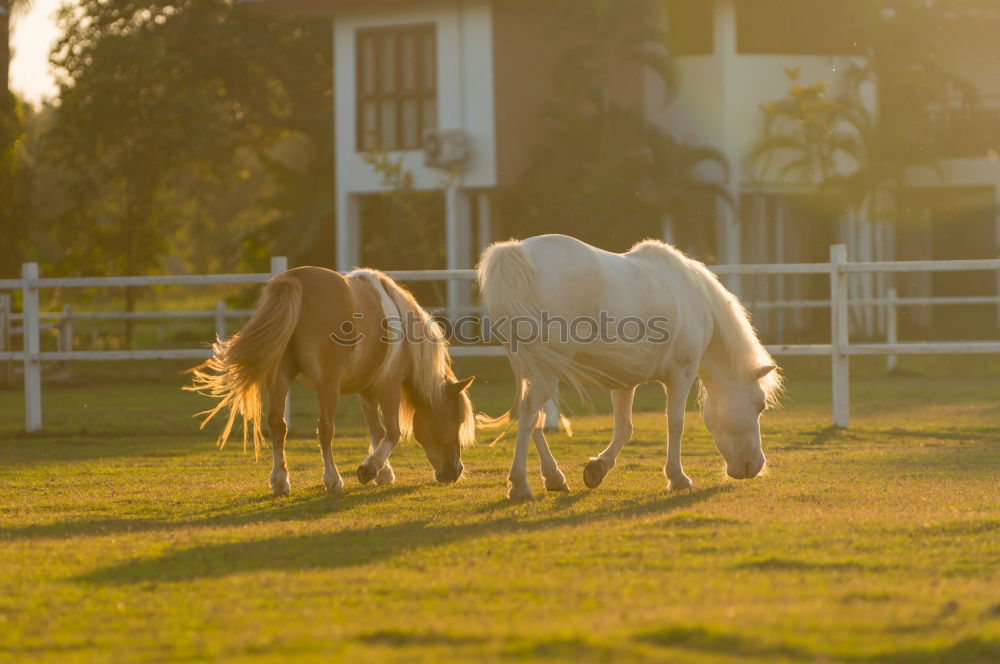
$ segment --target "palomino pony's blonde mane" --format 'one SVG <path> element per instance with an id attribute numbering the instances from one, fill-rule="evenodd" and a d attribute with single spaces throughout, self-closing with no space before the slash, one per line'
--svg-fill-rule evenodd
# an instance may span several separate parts
<path id="1" fill-rule="evenodd" d="M 629 252 L 638 257 L 647 257 L 678 268 L 676 272 L 685 276 L 696 289 L 704 295 L 704 299 L 708 304 L 714 326 L 713 335 L 717 335 L 718 348 L 726 354 L 729 367 L 734 377 L 752 379 L 755 371 L 761 367 L 774 364 L 772 357 L 761 343 L 752 325 L 749 312 L 721 283 L 715 274 L 702 263 L 690 258 L 681 251 L 665 243 L 655 240 L 646 240 L 635 245 Z M 760 380 L 760 385 L 764 392 L 768 406 L 775 406 L 781 393 L 783 380 L 779 370 L 773 370 Z"/>
<path id="2" fill-rule="evenodd" d="M 403 396 L 399 416 L 400 429 L 404 437 L 411 436 L 416 401 L 435 409 L 442 404 L 448 383 L 455 380 L 448 351 L 448 343 L 440 326 L 419 304 L 410 292 L 381 271 L 370 269 L 357 269 L 348 274 L 346 278 L 363 281 L 373 287 L 380 297 L 384 314 L 392 329 L 393 336 L 403 338 L 389 341 L 387 354 L 379 375 L 395 370 L 398 362 L 407 362 L 403 369 Z M 470 399 L 464 391 L 460 395 L 461 419 L 458 438 L 463 447 L 471 445 L 475 438 L 475 420 Z M 404 330 L 401 324 L 413 321 L 419 321 L 419 330 Z"/>

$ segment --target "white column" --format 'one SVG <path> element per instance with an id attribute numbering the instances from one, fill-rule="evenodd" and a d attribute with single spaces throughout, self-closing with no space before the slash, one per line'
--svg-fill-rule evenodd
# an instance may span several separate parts
<path id="1" fill-rule="evenodd" d="M 447 269 L 467 269 L 471 267 L 471 203 L 469 193 L 461 189 L 457 183 L 451 183 L 446 190 L 446 249 Z M 470 306 L 471 283 L 465 280 L 448 280 L 448 315 L 454 317 L 461 308 Z"/>
<path id="2" fill-rule="evenodd" d="M 848 308 L 849 301 L 848 292 L 848 274 L 842 270 L 847 260 L 847 249 L 844 244 L 830 246 L 831 337 L 832 379 L 832 406 L 834 426 L 845 428 L 849 426 L 849 357 L 844 353 L 849 343 Z"/>
<path id="3" fill-rule="evenodd" d="M 480 255 L 493 241 L 492 212 L 492 199 L 490 193 L 484 191 L 477 194 L 477 219 L 478 249 Z"/>
<path id="4" fill-rule="evenodd" d="M 672 216 L 669 214 L 665 214 L 661 222 L 661 239 L 666 243 L 672 245 L 676 245 L 676 241 Z"/>
<path id="5" fill-rule="evenodd" d="M 40 343 L 39 299 L 37 283 L 39 276 L 38 263 L 23 263 L 22 270 L 23 319 L 24 367 L 25 428 L 28 433 L 40 431 L 42 427 L 41 381 L 41 367 L 39 357 Z"/>
<path id="6" fill-rule="evenodd" d="M 336 266 L 338 271 L 345 272 L 360 266 L 361 251 L 360 201 L 358 196 L 347 193 L 338 193 L 338 204 L 336 226 Z"/>
<path id="7" fill-rule="evenodd" d="M 731 205 L 727 201 L 719 200 L 717 204 L 717 243 L 720 263 L 725 264 L 736 265 L 742 263 L 741 250 L 741 237 L 739 219 L 736 207 L 739 203 L 738 192 L 731 192 L 735 204 Z M 725 285 L 737 297 L 741 296 L 742 282 L 739 275 L 728 275 L 724 280 Z"/>
<path id="8" fill-rule="evenodd" d="M 739 208 L 740 183 L 743 179 L 741 150 L 738 146 L 736 127 L 746 110 L 731 103 L 727 96 L 734 82 L 733 78 L 737 69 L 737 11 L 736 0 L 720 0 L 715 6 L 714 38 L 716 57 L 720 63 L 721 77 L 718 86 L 724 96 L 721 100 L 723 124 L 718 139 L 720 143 L 717 147 L 726 155 L 729 167 L 729 181 L 722 184 L 730 189 L 733 205 L 721 200 L 717 202 L 717 227 L 719 263 L 740 264 L 742 260 Z M 742 294 L 742 278 L 738 275 L 730 275 L 723 280 L 728 289 L 739 298 Z"/>

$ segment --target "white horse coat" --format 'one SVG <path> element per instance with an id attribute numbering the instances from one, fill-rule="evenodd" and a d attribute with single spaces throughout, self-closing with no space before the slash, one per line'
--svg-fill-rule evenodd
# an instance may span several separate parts
<path id="1" fill-rule="evenodd" d="M 756 337 L 744 308 L 707 268 L 670 246 L 656 241 L 644 241 L 625 254 L 610 253 L 564 235 L 549 235 L 494 244 L 484 254 L 479 266 L 479 279 L 489 316 L 500 324 L 518 385 L 518 399 L 508 415 L 519 417 L 517 443 L 509 481 L 511 498 L 530 496 L 526 473 L 527 441 L 534 440 L 539 451 L 546 488 L 566 491 L 565 480 L 537 424 L 539 410 L 561 381 L 580 389 L 589 384 L 610 388 L 615 412 L 615 430 L 610 446 L 588 464 L 583 475 L 587 486 L 598 487 L 632 433 L 631 406 L 636 385 L 656 379 L 667 387 L 669 444 L 665 472 L 671 488 L 689 488 L 692 484 L 680 465 L 680 446 L 685 402 L 695 379 L 700 376 L 705 389 L 703 417 L 727 463 L 727 472 L 734 478 L 755 477 L 766 463 L 760 445 L 759 416 L 780 391 L 781 381 L 774 362 Z M 604 321 L 614 322 L 604 328 L 613 332 L 592 340 L 587 338 L 588 320 L 595 321 L 593 331 Z M 640 339 L 622 340 L 621 332 L 638 330 L 635 322 L 647 324 L 647 334 Z M 531 337 L 533 319 L 550 334 Z M 568 326 L 585 332 L 571 339 L 562 331 Z M 649 332 L 665 327 L 670 337 Z M 613 324 L 627 319 L 634 322 L 623 328 Z"/>

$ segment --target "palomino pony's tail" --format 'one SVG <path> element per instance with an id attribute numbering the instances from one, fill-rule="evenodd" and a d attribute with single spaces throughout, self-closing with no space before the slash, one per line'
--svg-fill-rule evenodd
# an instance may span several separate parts
<path id="1" fill-rule="evenodd" d="M 262 419 L 262 388 L 269 387 L 275 378 L 283 357 L 299 319 L 302 300 L 302 285 L 299 280 L 286 274 L 274 278 L 264 288 L 256 311 L 241 331 L 226 340 L 218 339 L 213 345 L 213 356 L 204 363 L 188 371 L 193 375 L 193 385 L 185 388 L 220 400 L 215 407 L 198 414 L 206 416 L 201 425 L 202 429 L 218 412 L 228 409 L 228 418 L 218 441 L 220 448 L 224 446 L 230 435 L 237 416 L 242 418 L 244 449 L 249 435 L 252 439 L 256 456 L 264 442 Z"/>

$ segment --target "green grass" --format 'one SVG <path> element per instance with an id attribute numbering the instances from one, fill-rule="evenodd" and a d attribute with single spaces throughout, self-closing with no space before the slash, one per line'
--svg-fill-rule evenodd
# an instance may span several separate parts
<path id="1" fill-rule="evenodd" d="M 352 474 L 367 450 L 357 406 L 349 399 L 340 419 L 334 454 L 349 486 L 342 497 L 323 494 L 320 457 L 310 434 L 315 410 L 309 390 L 298 389 L 289 450 L 293 497 L 279 500 L 268 496 L 268 464 L 233 446 L 220 452 L 189 416 L 205 402 L 181 392 L 171 367 L 160 381 L 82 378 L 79 386 L 45 388 L 46 435 L 20 437 L 20 393 L 0 391 L 0 662 L 14 662 L 504 660 L 726 662 L 991 662 L 1000 660 L 1000 380 L 995 372 L 965 371 L 965 378 L 930 371 L 888 378 L 860 364 L 852 392 L 854 427 L 848 432 L 829 429 L 829 383 L 793 368 L 788 404 L 765 418 L 768 475 L 741 483 L 724 478 L 718 455 L 696 412 L 689 413 L 683 460 L 696 489 L 670 495 L 661 473 L 665 452 L 663 416 L 653 411 L 637 415 L 637 434 L 599 490 L 583 489 L 581 466 L 609 440 L 611 420 L 605 415 L 576 415 L 575 438 L 551 437 L 573 492 L 545 496 L 538 476 L 532 478 L 536 499 L 511 505 L 503 496 L 511 442 L 466 451 L 466 477 L 456 486 L 438 487 L 418 446 L 408 443 L 393 456 L 398 484 L 388 488 L 358 485 Z M 476 401 L 495 414 L 511 393 L 498 365 L 477 365 Z M 663 397 L 646 387 L 638 400 L 642 410 L 659 409 Z"/>

